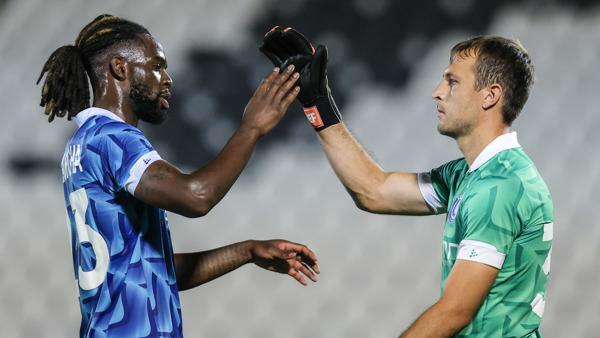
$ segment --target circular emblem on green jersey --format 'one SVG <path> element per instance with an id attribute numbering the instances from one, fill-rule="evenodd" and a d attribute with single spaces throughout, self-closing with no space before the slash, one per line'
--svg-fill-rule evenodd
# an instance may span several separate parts
<path id="1" fill-rule="evenodd" d="M 453 202 L 451 206 L 450 210 L 448 214 L 448 223 L 450 223 L 454 222 L 457 215 L 460 204 L 462 199 L 462 195 L 459 195 Z"/>

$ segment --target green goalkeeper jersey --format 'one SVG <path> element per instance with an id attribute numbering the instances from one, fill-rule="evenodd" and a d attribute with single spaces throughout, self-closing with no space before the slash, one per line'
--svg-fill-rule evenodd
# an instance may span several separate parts
<path id="1" fill-rule="evenodd" d="M 442 278 L 441 288 L 443 292 L 449 273 L 457 259 L 479 262 L 498 268 L 499 273 L 488 294 L 471 322 L 458 333 L 457 337 L 535 337 L 539 332 L 540 321 L 544 310 L 553 236 L 553 206 L 549 190 L 531 160 L 521 148 L 514 132 L 499 137 L 487 146 L 475 160 L 470 168 L 464 159 L 451 161 L 427 173 L 419 174 L 419 185 L 426 202 L 438 213 L 447 212 L 443 238 Z"/>

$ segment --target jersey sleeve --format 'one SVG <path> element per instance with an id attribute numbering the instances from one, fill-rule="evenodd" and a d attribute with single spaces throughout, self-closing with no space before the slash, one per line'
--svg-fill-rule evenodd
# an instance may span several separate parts
<path id="1" fill-rule="evenodd" d="M 517 212 L 517 205 L 522 187 L 518 182 L 513 182 L 509 179 L 499 179 L 493 184 L 488 184 L 467 196 L 461 203 L 459 214 L 464 225 L 463 230 L 464 234 L 458 248 L 457 259 L 469 260 L 486 264 L 500 269 L 508 252 L 512 246 L 521 229 L 521 224 Z"/>
<path id="2" fill-rule="evenodd" d="M 417 174 L 419 187 L 422 195 L 424 199 L 431 209 L 437 214 L 446 212 L 450 193 L 450 188 L 456 178 L 456 171 L 460 169 L 461 165 L 464 161 L 464 159 L 459 159 L 445 163 L 441 166 L 430 171 Z"/>
<path id="3" fill-rule="evenodd" d="M 144 171 L 154 162 L 161 159 L 159 155 L 144 135 L 140 130 L 122 123 L 112 123 L 104 132 L 105 163 L 108 173 L 111 177 L 117 191 L 124 189 L 133 195 Z"/>

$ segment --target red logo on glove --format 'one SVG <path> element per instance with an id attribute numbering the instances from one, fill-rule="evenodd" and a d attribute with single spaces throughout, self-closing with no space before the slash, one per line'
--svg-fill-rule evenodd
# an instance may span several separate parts
<path id="1" fill-rule="evenodd" d="M 313 107 L 303 108 L 305 114 L 307 118 L 314 128 L 319 128 L 324 126 L 324 124 L 322 120 L 319 112 L 316 106 L 311 106 Z"/>

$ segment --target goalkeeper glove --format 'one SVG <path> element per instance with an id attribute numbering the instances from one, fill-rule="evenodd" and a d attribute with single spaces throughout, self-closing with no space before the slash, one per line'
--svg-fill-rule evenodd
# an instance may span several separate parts
<path id="1" fill-rule="evenodd" d="M 291 28 L 282 29 L 278 25 L 266 34 L 259 49 L 277 66 L 284 70 L 288 65 L 293 64 L 300 74 L 300 82 L 301 90 L 297 97 L 302 104 L 306 116 L 316 131 L 320 131 L 341 121 L 341 115 L 334 101 L 328 84 L 327 71 L 328 52 L 326 46 L 320 45 L 315 49 L 303 35 Z"/>

